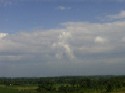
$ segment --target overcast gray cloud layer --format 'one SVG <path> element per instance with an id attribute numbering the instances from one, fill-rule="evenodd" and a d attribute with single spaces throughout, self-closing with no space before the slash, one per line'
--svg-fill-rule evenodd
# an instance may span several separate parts
<path id="1" fill-rule="evenodd" d="M 0 75 L 3 76 L 45 76 L 66 75 L 73 75 L 106 74 L 125 74 L 124 69 L 125 71 L 125 61 L 124 63 L 125 57 L 125 21 L 116 21 L 114 22 L 100 23 L 78 22 L 71 22 L 61 23 L 62 27 L 62 28 L 58 29 L 38 30 L 39 31 L 27 32 L 23 32 L 14 34 L 0 33 Z"/>

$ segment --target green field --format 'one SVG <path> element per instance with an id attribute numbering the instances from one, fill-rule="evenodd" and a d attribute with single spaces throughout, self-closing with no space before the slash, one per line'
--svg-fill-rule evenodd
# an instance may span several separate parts
<path id="1" fill-rule="evenodd" d="M 21 93 L 17 91 L 19 90 L 15 89 L 13 89 L 9 88 L 11 89 L 7 88 L 0 87 L 0 93 Z"/>
<path id="2" fill-rule="evenodd" d="M 27 85 L 23 86 L 11 86 L 7 87 L 4 85 L 0 85 L 0 93 L 44 93 L 42 92 L 38 92 L 35 90 L 39 87 L 33 85 L 29 85 L 25 86 Z M 79 91 L 81 92 L 71 92 L 73 93 L 100 93 L 102 92 L 97 92 L 93 90 L 87 90 L 84 92 L 84 90 Z M 120 89 L 115 92 L 108 92 L 111 93 L 125 93 L 125 88 L 121 88 L 123 89 Z M 56 85 L 54 86 L 58 88 L 59 86 L 60 85 Z M 54 92 L 57 93 L 59 92 Z M 54 93 L 53 91 L 52 93 Z M 50 91 L 50 93 L 51 93 L 51 92 Z"/>
<path id="3" fill-rule="evenodd" d="M 125 93 L 125 76 L 95 76 L 83 77 L 85 76 L 80 77 L 74 76 L 76 77 L 53 77 L 35 78 L 0 78 L 0 93 Z"/>
<path id="4" fill-rule="evenodd" d="M 3 87 L 0 87 L 0 93 L 39 93 L 32 88 L 32 87 L 28 87 L 26 88 L 25 87 L 23 88 L 23 87 L 21 87 L 20 88 L 18 87 L 18 88 L 16 87 L 15 88 L 3 88 Z M 110 92 L 110 93 L 125 93 L 125 89 L 123 89 L 116 92 Z M 99 92 L 89 91 L 89 93 L 99 93 Z M 86 93 L 86 92 L 83 92 L 81 91 L 80 93 Z M 54 92 L 57 93 L 57 92 Z M 78 92 L 75 92 L 78 93 Z M 17 89 L 16 88 L 17 88 Z M 41 92 L 42 93 L 42 92 Z M 88 93 L 88 92 L 87 93 Z M 101 92 L 100 93 L 101 93 Z"/>
<path id="5" fill-rule="evenodd" d="M 14 85 L 10 86 L 0 85 L 0 93 L 37 93 L 36 89 L 39 87 L 33 85 L 29 85 L 19 86 L 20 85 L 16 86 Z"/>

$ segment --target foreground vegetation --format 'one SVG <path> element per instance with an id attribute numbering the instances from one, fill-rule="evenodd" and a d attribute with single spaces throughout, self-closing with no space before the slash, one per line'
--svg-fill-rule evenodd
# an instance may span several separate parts
<path id="1" fill-rule="evenodd" d="M 0 93 L 125 93 L 125 76 L 71 76 L 69 77 L 51 77 L 33 78 L 5 78 L 1 77 L 0 80 Z"/>

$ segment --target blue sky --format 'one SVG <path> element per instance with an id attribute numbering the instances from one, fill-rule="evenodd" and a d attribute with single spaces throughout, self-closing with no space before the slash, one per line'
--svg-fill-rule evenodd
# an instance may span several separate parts
<path id="1" fill-rule="evenodd" d="M 120 11 L 125 9 L 125 6 L 124 1 L 114 0 L 73 0 L 63 0 L 65 1 L 59 0 L 61 1 L 55 0 L 51 0 L 53 1 L 47 0 L 17 0 L 19 1 L 13 0 L 5 0 L 3 1 L 1 0 L 0 9 L 0 25 L 1 31 L 9 33 L 13 33 L 24 30 L 31 31 L 32 29 L 43 28 L 53 28 L 58 27 L 60 23 L 72 21 L 75 22 L 83 21 L 92 22 L 97 22 L 102 21 L 103 17 L 108 14 L 114 14 L 119 12 Z M 60 9 L 61 7 L 65 9 Z M 11 3 L 8 3 L 9 2 Z"/>
<path id="2" fill-rule="evenodd" d="M 0 0 L 0 76 L 45 76 L 51 76 L 74 75 L 125 75 L 125 57 L 124 59 L 125 53 L 125 0 Z"/>

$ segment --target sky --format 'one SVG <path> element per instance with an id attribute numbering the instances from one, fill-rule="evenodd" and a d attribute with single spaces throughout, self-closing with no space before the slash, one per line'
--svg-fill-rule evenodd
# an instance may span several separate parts
<path id="1" fill-rule="evenodd" d="M 125 75 L 125 0 L 0 0 L 0 77 L 27 77 L 61 76 L 74 75 L 72 76 L 81 75 Z"/>

